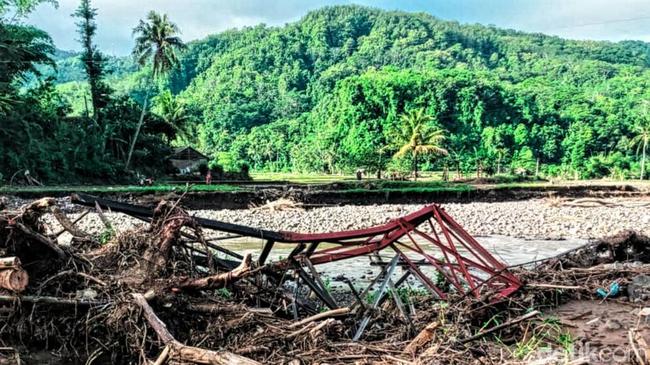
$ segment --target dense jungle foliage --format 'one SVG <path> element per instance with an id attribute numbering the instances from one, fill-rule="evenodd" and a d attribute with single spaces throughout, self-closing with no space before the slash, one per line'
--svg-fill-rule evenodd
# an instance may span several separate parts
<path id="1" fill-rule="evenodd" d="M 0 101 L 0 181 L 7 182 L 21 181 L 28 177 L 49 183 L 82 181 L 91 182 L 104 182 L 119 181 L 126 176 L 124 167 L 128 146 L 141 114 L 141 105 L 128 95 L 114 92 L 104 79 L 105 72 L 102 53 L 91 43 L 96 27 L 94 20 L 95 13 L 87 0 L 82 2 L 75 16 L 81 39 L 86 40 L 84 53 L 74 61 L 61 58 L 61 62 L 79 62 L 79 66 L 74 68 L 77 75 L 94 75 L 94 82 L 83 81 L 96 91 L 91 95 L 89 86 L 77 91 L 85 112 L 75 115 L 65 96 L 56 85 L 56 78 L 53 73 L 57 69 L 55 59 L 61 52 L 56 52 L 48 34 L 31 26 L 20 23 L 24 16 L 43 0 L 0 0 Z M 154 113 L 147 113 L 134 154 L 134 170 L 144 174 L 159 173 L 164 167 L 164 158 L 171 153 L 169 142 L 175 138 L 175 130 Z M 85 70 L 85 63 L 94 66 Z"/>
<path id="2" fill-rule="evenodd" d="M 105 57 L 106 79 L 112 90 L 111 104 L 105 110 L 116 129 L 100 143 L 91 139 L 92 126 L 87 122 L 89 90 L 78 54 L 55 53 L 47 35 L 27 26 L 2 23 L 3 37 L 26 37 L 26 45 L 44 47 L 40 53 L 54 55 L 24 62 L 25 68 L 0 73 L 11 86 L 0 92 L 23 101 L 2 109 L 12 117 L 0 127 L 0 155 L 10 162 L 0 170 L 5 175 L 28 167 L 46 178 L 107 176 L 119 169 L 145 95 L 157 95 L 145 126 L 149 137 L 139 142 L 139 166 L 150 166 L 168 145 L 193 145 L 215 159 L 211 164 L 234 170 L 248 165 L 252 171 L 349 172 L 357 169 L 402 171 L 411 169 L 415 155 L 397 153 L 407 141 L 403 139 L 404 115 L 422 109 L 428 117 L 425 126 L 445 134 L 438 147 L 446 154 L 424 154 L 419 157 L 420 168 L 472 171 L 479 166 L 488 173 L 523 172 L 575 178 L 612 177 L 640 177 L 641 161 L 650 135 L 650 117 L 647 102 L 650 98 L 650 45 L 641 41 L 605 42 L 566 40 L 556 37 L 439 20 L 431 15 L 378 10 L 359 6 L 335 6 L 312 12 L 297 22 L 280 27 L 257 26 L 228 31 L 189 43 L 179 55 L 179 65 L 161 80 L 150 80 L 151 67 L 138 68 L 131 58 Z M 43 75 L 26 83 L 16 81 L 35 70 Z M 44 70 L 46 66 L 33 67 L 38 63 L 56 63 L 58 72 Z M 31 106 L 40 105 L 36 113 Z"/>

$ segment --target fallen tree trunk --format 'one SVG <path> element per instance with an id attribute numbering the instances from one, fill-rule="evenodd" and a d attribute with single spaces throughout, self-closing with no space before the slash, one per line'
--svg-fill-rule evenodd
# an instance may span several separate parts
<path id="1" fill-rule="evenodd" d="M 260 363 L 245 357 L 226 351 L 214 351 L 185 345 L 177 341 L 167 329 L 166 325 L 155 313 L 143 295 L 132 293 L 135 303 L 143 310 L 143 315 L 151 327 L 163 343 L 170 348 L 169 354 L 169 358 L 183 362 L 210 365 L 229 365 L 233 364 L 252 365 L 259 365 Z"/>

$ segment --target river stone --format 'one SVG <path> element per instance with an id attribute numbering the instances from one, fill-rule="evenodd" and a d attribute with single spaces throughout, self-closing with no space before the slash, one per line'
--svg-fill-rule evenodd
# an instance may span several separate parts
<path id="1" fill-rule="evenodd" d="M 631 301 L 634 302 L 644 301 L 650 299 L 650 276 L 646 275 L 636 275 L 632 280 L 627 289 Z"/>

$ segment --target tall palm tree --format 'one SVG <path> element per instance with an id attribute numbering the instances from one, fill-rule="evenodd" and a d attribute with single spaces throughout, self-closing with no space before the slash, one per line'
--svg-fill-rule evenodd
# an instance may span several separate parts
<path id="1" fill-rule="evenodd" d="M 141 66 L 151 63 L 152 69 L 152 75 L 155 80 L 165 74 L 178 65 L 178 61 L 177 50 L 184 48 L 185 46 L 179 36 L 180 30 L 177 25 L 170 21 L 166 14 L 162 15 L 154 11 L 150 11 L 147 17 L 147 21 L 141 20 L 138 25 L 134 28 L 133 33 L 136 37 L 133 55 Z M 141 116 L 133 139 L 132 139 L 126 163 L 126 169 L 128 170 L 134 147 L 143 123 L 149 94 L 148 89 L 144 101 Z"/>
<path id="2" fill-rule="evenodd" d="M 177 25 L 170 21 L 166 14 L 162 15 L 154 11 L 150 11 L 147 17 L 147 21 L 141 20 L 138 25 L 134 28 L 133 33 L 136 36 L 133 54 L 140 65 L 152 64 L 154 78 L 158 77 L 166 73 L 178 65 L 178 58 L 176 51 L 185 47 L 179 36 L 180 30 Z"/>
<path id="3" fill-rule="evenodd" d="M 445 139 L 445 132 L 439 128 L 434 128 L 427 124 L 434 119 L 429 115 L 425 114 L 424 108 L 423 109 L 413 110 L 401 116 L 402 124 L 398 134 L 399 143 L 402 145 L 394 156 L 396 158 L 403 157 L 410 153 L 413 159 L 413 171 L 414 179 L 417 180 L 418 156 L 423 154 L 448 155 L 448 151 L 440 146 Z"/>
<path id="4" fill-rule="evenodd" d="M 640 151 L 642 156 L 641 161 L 641 167 L 640 180 L 643 180 L 645 176 L 645 168 L 647 148 L 650 141 L 650 119 L 644 118 L 642 122 L 641 122 L 634 126 L 635 135 L 632 139 L 630 145 L 632 148 L 636 146 L 636 150 L 637 156 Z"/>

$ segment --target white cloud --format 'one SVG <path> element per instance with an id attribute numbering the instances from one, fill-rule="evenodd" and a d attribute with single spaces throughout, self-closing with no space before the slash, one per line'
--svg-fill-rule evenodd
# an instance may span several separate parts
<path id="1" fill-rule="evenodd" d="M 292 0 L 282 1 L 244 0 L 233 1 L 221 0 L 187 0 L 183 1 L 165 0 L 142 0 L 136 3 L 132 0 L 93 0 L 92 5 L 99 10 L 97 19 L 98 27 L 97 42 L 106 53 L 127 54 L 132 44 L 131 32 L 134 26 L 151 10 L 169 14 L 170 18 L 179 25 L 183 33 L 182 37 L 185 41 L 204 37 L 210 34 L 228 29 L 263 23 L 274 25 L 296 20 L 307 12 L 333 2 L 324 0 Z M 70 16 L 78 6 L 79 0 L 59 0 L 59 8 L 55 9 L 49 5 L 43 5 L 28 18 L 28 22 L 37 25 L 51 34 L 57 47 L 64 49 L 78 49 L 75 20 Z M 343 3 L 348 2 L 341 0 L 335 3 Z"/>
<path id="2" fill-rule="evenodd" d="M 646 40 L 650 39 L 650 2 L 646 0 L 551 0 L 538 1 L 523 0 L 518 19 L 512 21 L 511 26 L 517 29 L 539 32 L 575 39 L 592 39 L 617 41 L 627 39 L 637 39 Z"/>
<path id="3" fill-rule="evenodd" d="M 401 9 L 409 11 L 425 11 L 442 18 L 469 23 L 494 24 L 498 26 L 536 32 L 540 32 L 578 39 L 606 39 L 611 40 L 634 39 L 650 40 L 650 0 L 440 0 L 276 0 L 142 0 L 136 3 L 132 0 L 93 0 L 93 6 L 99 9 L 98 24 L 98 44 L 106 53 L 127 54 L 132 46 L 131 31 L 139 19 L 144 18 L 148 11 L 154 9 L 168 14 L 182 29 L 184 41 L 191 40 L 231 28 L 263 23 L 277 25 L 296 20 L 309 11 L 327 5 L 354 2 L 389 9 Z M 78 5 L 78 0 L 59 0 L 60 6 L 57 10 L 48 5 L 42 6 L 27 20 L 51 33 L 59 49 L 77 49 L 78 45 L 74 20 L 69 16 Z"/>

